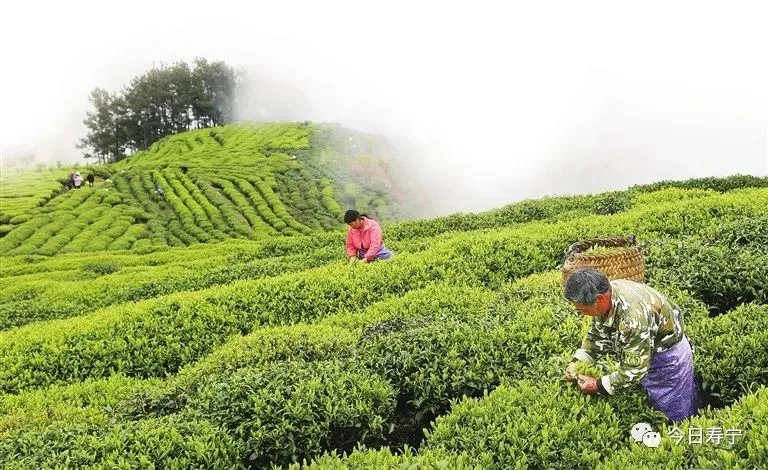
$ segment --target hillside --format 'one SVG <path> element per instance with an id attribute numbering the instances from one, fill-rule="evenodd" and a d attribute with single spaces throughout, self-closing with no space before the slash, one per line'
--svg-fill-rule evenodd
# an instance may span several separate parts
<path id="1" fill-rule="evenodd" d="M 324 177 L 330 180 L 338 204 L 345 202 L 343 184 L 357 184 L 357 195 L 372 198 L 386 171 L 368 171 L 378 160 L 366 157 L 386 147 L 372 137 L 355 134 L 352 141 L 369 139 L 370 147 L 347 157 L 348 135 L 318 125 L 271 125 L 227 128 L 172 137 L 135 157 L 102 169 L 112 182 L 51 197 L 42 183 L 13 217 L 30 217 L 14 226 L 0 242 L 29 233 L 0 257 L 0 463 L 3 468 L 297 468 L 325 469 L 416 468 L 504 469 L 509 468 L 764 468 L 768 459 L 768 292 L 768 178 L 741 176 L 663 182 L 606 193 L 522 201 L 482 213 L 383 223 L 386 242 L 397 254 L 389 261 L 365 265 L 344 263 L 344 228 L 329 211 L 303 209 L 290 192 L 321 194 Z M 564 367 L 590 323 L 562 298 L 560 266 L 567 246 L 581 239 L 636 233 L 644 249 L 647 282 L 668 294 L 685 312 L 686 331 L 696 345 L 695 367 L 705 386 L 707 408 L 674 428 L 646 403 L 640 392 L 590 398 L 562 379 Z M 101 242 L 107 223 L 90 238 L 78 235 L 57 250 L 42 250 L 65 230 L 30 221 L 80 214 L 113 196 L 120 201 L 105 210 L 142 213 L 127 228 L 139 225 L 151 235 L 137 238 L 126 251 Z M 665 437 L 657 450 L 632 442 L 628 430 L 639 421 L 648 422 Z M 715 429 L 732 431 L 718 442 L 676 444 L 671 433 Z M 204 219 L 225 237 L 186 244 L 175 232 L 197 237 L 191 228 Z M 249 207 L 271 231 L 259 230 L 246 215 Z M 270 223 L 254 192 L 284 225 Z M 271 187 L 288 217 L 266 199 Z M 167 197 L 154 200 L 150 183 L 160 185 Z M 383 195 L 383 199 L 393 215 L 403 206 Z M 246 230 L 238 236 L 223 208 Z M 211 187 L 220 198 L 195 199 Z M 76 240 L 86 240 L 80 250 L 66 250 Z M 344 182 L 365 177 L 370 185 Z"/>
<path id="2" fill-rule="evenodd" d="M 391 191 L 393 183 L 387 167 L 387 147 L 383 139 L 347 130 L 337 126 L 312 124 L 273 123 L 269 124 L 239 124 L 178 134 L 159 141 L 146 150 L 115 164 L 82 170 L 83 178 L 90 170 L 101 176 L 93 188 L 87 187 L 67 191 L 63 186 L 69 173 L 63 170 L 4 176 L 0 193 L 0 253 L 48 255 L 86 251 L 127 250 L 141 253 L 165 248 L 236 239 L 258 240 L 278 236 L 294 236 L 341 228 L 344 207 L 358 207 L 385 222 L 407 216 L 406 197 L 398 191 Z"/>

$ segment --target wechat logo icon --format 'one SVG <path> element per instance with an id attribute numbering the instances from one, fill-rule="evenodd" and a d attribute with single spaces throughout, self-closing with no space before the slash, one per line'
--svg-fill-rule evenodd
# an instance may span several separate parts
<path id="1" fill-rule="evenodd" d="M 654 431 L 649 423 L 642 422 L 634 425 L 630 430 L 630 434 L 635 442 L 638 443 L 642 442 L 647 447 L 655 448 L 659 446 L 661 442 L 661 437 L 660 433 Z"/>

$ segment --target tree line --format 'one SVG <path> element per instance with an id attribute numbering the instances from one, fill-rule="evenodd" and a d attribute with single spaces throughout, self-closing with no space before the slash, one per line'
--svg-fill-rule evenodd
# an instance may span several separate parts
<path id="1" fill-rule="evenodd" d="M 166 136 L 195 129 L 222 125 L 232 121 L 235 93 L 241 78 L 232 68 L 220 61 L 211 62 L 197 58 L 192 65 L 182 62 L 158 66 L 135 78 L 121 92 L 110 92 L 101 88 L 95 88 L 89 96 L 93 109 L 87 113 L 83 122 L 87 129 L 87 135 L 79 141 L 78 148 L 84 150 L 84 157 L 103 163 L 119 161 L 126 156 L 147 148 L 158 140 Z"/>

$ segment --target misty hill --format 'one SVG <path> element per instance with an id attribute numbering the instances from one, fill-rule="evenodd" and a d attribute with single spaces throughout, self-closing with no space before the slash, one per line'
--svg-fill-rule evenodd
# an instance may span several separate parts
<path id="1" fill-rule="evenodd" d="M 405 217 L 408 212 L 403 191 L 394 191 L 389 160 L 391 152 L 385 139 L 348 130 L 336 125 L 304 123 L 264 123 L 260 124 L 237 124 L 197 130 L 166 137 L 145 150 L 114 164 L 97 166 L 80 172 L 84 178 L 91 170 L 98 177 L 95 186 L 66 190 L 68 171 L 61 170 L 26 173 L 22 177 L 4 176 L 0 217 L 0 253 L 53 255 L 59 253 L 108 250 L 150 251 L 171 246 L 183 246 L 238 238 L 255 240 L 278 236 L 302 235 L 342 228 L 341 216 L 346 208 L 358 208 L 385 222 Z"/>

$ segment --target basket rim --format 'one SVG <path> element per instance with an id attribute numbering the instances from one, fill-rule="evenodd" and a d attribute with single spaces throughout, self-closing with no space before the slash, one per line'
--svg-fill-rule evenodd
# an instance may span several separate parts
<path id="1" fill-rule="evenodd" d="M 566 251 L 565 255 L 568 257 L 575 254 L 583 253 L 591 248 L 601 246 L 608 248 L 631 248 L 640 246 L 637 241 L 636 234 L 631 235 L 626 237 L 622 236 L 611 236 L 585 239 L 572 243 Z"/>
<path id="2" fill-rule="evenodd" d="M 594 260 L 613 259 L 637 257 L 642 258 L 643 252 L 642 247 L 638 246 L 632 247 L 617 247 L 611 252 L 595 254 L 587 252 L 579 252 L 573 253 L 566 257 L 566 262 L 570 260 Z"/>

